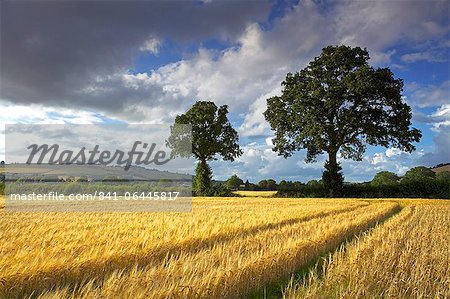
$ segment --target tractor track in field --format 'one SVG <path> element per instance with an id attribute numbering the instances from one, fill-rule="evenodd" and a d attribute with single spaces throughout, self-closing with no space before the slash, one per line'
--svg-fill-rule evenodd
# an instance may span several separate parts
<path id="1" fill-rule="evenodd" d="M 249 294 L 248 298 L 254 299 L 263 297 L 266 299 L 283 299 L 283 290 L 288 287 L 289 284 L 304 284 L 308 278 L 308 276 L 311 271 L 315 271 L 318 279 L 323 279 L 324 274 L 320 266 L 324 259 L 337 252 L 346 252 L 350 244 L 361 237 L 370 236 L 373 231 L 374 230 L 404 211 L 404 207 L 401 207 L 395 212 L 369 226 L 367 229 L 362 231 L 347 238 L 332 250 L 322 254 L 305 266 L 300 268 L 291 275 L 291 278 L 282 280 L 268 284 L 261 290 L 256 290 Z M 407 212 L 405 219 L 409 219 L 413 216 L 415 209 L 414 205 Z M 399 204 L 394 201 L 390 202 Z"/>

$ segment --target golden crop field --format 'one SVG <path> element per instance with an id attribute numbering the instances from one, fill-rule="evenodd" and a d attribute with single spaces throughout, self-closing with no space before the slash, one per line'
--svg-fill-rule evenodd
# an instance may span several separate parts
<path id="1" fill-rule="evenodd" d="M 394 234 L 394 228 L 410 220 L 408 237 L 424 237 L 416 242 L 408 239 L 410 252 L 403 254 L 401 262 L 414 261 L 421 253 L 417 248 L 435 239 L 436 244 L 425 251 L 429 260 L 417 261 L 416 272 L 428 261 L 433 262 L 448 249 L 442 242 L 448 241 L 449 223 L 449 205 L 441 201 L 410 200 L 398 203 L 390 200 L 328 199 L 297 199 L 254 197 L 236 198 L 194 198 L 192 213 L 89 213 L 85 212 L 49 213 L 12 213 L 0 208 L 0 298 L 38 297 L 43 298 L 234 298 L 247 297 L 275 282 L 289 279 L 292 274 L 317 262 L 320 257 L 334 251 L 345 241 L 365 232 L 370 232 L 364 242 L 367 251 L 388 250 L 386 242 L 370 242 L 369 237 L 384 228 Z M 440 268 L 424 269 L 425 273 L 431 273 L 445 285 L 449 270 L 442 255 Z M 380 262 L 370 255 L 364 255 L 365 261 L 354 260 L 355 267 Z M 291 296 L 304 296 L 300 286 L 293 286 L 285 292 Z M 398 269 L 387 269 L 393 279 L 400 279 Z M 435 290 L 424 286 L 423 293 L 428 294 Z M 371 228 L 387 220 L 372 232 Z M 391 240 L 402 235 L 390 235 Z M 319 288 L 311 284 L 310 289 Z M 399 290 L 405 285 L 398 284 Z"/>
<path id="2" fill-rule="evenodd" d="M 273 197 L 275 196 L 277 192 L 275 191 L 247 191 L 242 190 L 234 192 L 235 193 L 239 196 L 250 197 Z"/>
<path id="3" fill-rule="evenodd" d="M 337 252 L 324 262 L 322 266 L 311 273 L 309 279 L 303 284 L 290 286 L 286 291 L 285 298 L 450 298 L 450 204 L 445 205 L 428 205 L 408 206 L 383 225 L 378 227 L 343 250 Z"/>

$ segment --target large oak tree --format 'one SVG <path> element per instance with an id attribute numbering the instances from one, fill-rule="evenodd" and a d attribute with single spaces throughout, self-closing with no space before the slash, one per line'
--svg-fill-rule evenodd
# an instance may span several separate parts
<path id="1" fill-rule="evenodd" d="M 329 46 L 323 49 L 321 54 L 309 63 L 307 67 L 293 74 L 289 72 L 282 84 L 283 88 L 282 95 L 267 99 L 267 109 L 264 114 L 275 133 L 273 150 L 287 158 L 294 152 L 303 149 L 307 150 L 306 162 L 314 162 L 317 156 L 326 152 L 328 156 L 323 175 L 324 183 L 332 197 L 340 195 L 343 179 L 337 157 L 339 152 L 344 159 L 362 160 L 367 144 L 395 147 L 407 152 L 412 152 L 415 148 L 412 142 L 418 142 L 421 137 L 421 131 L 411 127 L 411 108 L 402 100 L 403 83 L 402 79 L 396 79 L 389 68 L 374 68 L 369 65 L 369 54 L 365 48 L 342 46 Z"/>

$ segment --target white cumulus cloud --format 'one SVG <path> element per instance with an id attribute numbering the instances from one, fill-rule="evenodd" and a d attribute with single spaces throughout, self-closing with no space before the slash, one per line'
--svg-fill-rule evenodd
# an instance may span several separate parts
<path id="1" fill-rule="evenodd" d="M 155 55 L 157 55 L 159 52 L 161 44 L 161 41 L 156 38 L 149 38 L 149 39 L 144 42 L 144 43 L 140 48 L 141 51 L 145 51 Z"/>

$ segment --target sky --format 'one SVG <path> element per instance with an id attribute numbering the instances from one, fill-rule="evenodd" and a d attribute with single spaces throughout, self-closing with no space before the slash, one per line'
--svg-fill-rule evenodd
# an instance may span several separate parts
<path id="1" fill-rule="evenodd" d="M 130 123 L 137 124 L 172 124 L 176 115 L 183 113 L 197 100 L 212 100 L 218 105 L 228 105 L 230 121 L 239 133 L 243 155 L 233 162 L 226 162 L 219 159 L 211 163 L 215 179 L 222 180 L 235 174 L 254 183 L 264 179 L 308 181 L 321 178 L 325 156 L 319 157 L 315 163 L 305 163 L 306 151 L 299 151 L 286 160 L 272 151 L 273 132 L 263 116 L 267 98 L 281 94 L 281 83 L 288 72 L 295 72 L 305 67 L 325 46 L 342 44 L 367 48 L 371 57 L 370 64 L 375 67 L 390 67 L 396 77 L 404 80 L 404 100 L 411 106 L 413 113 L 412 126 L 421 129 L 423 136 L 413 153 L 406 153 L 394 148 L 368 147 L 362 161 L 341 160 L 346 181 L 368 181 L 378 172 L 385 170 L 403 175 L 410 167 L 450 162 L 450 21 L 450 1 L 345 1 L 272 1 L 34 1 L 0 1 L 0 124 L 26 123 L 33 124 L 73 123 L 78 124 Z M 0 155 L 5 155 L 3 146 Z"/>

